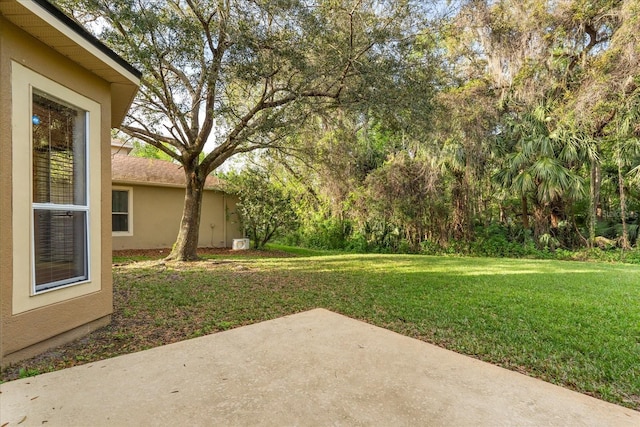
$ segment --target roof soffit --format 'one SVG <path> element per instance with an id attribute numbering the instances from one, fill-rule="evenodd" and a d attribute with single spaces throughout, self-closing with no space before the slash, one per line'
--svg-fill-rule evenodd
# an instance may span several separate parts
<path id="1" fill-rule="evenodd" d="M 112 112 L 111 123 L 112 127 L 118 127 L 128 110 L 139 87 L 141 73 L 134 68 L 88 33 L 72 20 L 43 0 L 0 0 L 0 13 L 6 19 L 33 36 L 62 55 L 102 78 L 111 84 L 112 106 Z"/>

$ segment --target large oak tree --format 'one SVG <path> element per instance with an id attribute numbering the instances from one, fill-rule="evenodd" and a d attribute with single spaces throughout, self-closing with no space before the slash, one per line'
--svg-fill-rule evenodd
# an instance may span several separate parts
<path id="1" fill-rule="evenodd" d="M 168 259 L 191 260 L 197 257 L 196 253 L 203 187 L 206 177 L 233 155 L 264 148 L 278 148 L 286 143 L 288 134 L 315 113 L 338 106 L 344 108 L 364 102 L 385 102 L 390 89 L 398 82 L 397 76 L 405 57 L 403 51 L 411 41 L 412 32 L 419 28 L 416 22 L 417 12 L 410 0 L 59 0 L 58 4 L 95 31 L 100 38 L 144 72 L 141 89 L 130 113 L 120 130 L 131 137 L 157 147 L 184 167 L 186 188 L 183 214 L 176 242 Z"/>

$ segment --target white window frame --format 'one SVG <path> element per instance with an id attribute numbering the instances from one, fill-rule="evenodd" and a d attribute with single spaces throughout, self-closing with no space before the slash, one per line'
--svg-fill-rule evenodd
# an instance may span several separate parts
<path id="1" fill-rule="evenodd" d="M 90 280 L 90 244 L 91 232 L 89 227 L 90 199 L 89 153 L 90 113 L 83 108 L 73 105 L 58 97 L 34 86 L 30 86 L 31 98 L 33 101 L 33 94 L 37 93 L 48 99 L 66 106 L 71 107 L 84 114 L 84 134 L 82 137 L 84 148 L 83 152 L 85 157 L 83 160 L 84 168 L 84 183 L 85 203 L 82 205 L 70 204 L 38 203 L 32 202 L 31 225 L 31 242 L 32 289 L 32 293 L 36 294 L 79 284 L 85 283 Z M 36 210 L 40 210 L 52 212 L 84 212 L 85 216 L 84 227 L 85 238 L 84 247 L 84 253 L 80 255 L 84 258 L 85 274 L 39 285 L 36 284 L 36 271 L 35 252 L 36 248 L 35 235 L 35 224 L 34 217 Z M 33 149 L 33 135 L 30 136 L 32 151 Z M 33 117 L 33 111 L 30 111 L 30 117 Z"/>
<path id="2" fill-rule="evenodd" d="M 133 236 L 133 187 L 121 186 L 112 186 L 112 197 L 113 195 L 113 191 L 126 191 L 128 195 L 128 210 L 127 214 L 128 218 L 128 231 L 113 231 L 113 225 L 112 228 L 112 236 L 117 237 Z M 112 217 L 114 213 L 112 210 Z"/>
<path id="3" fill-rule="evenodd" d="M 99 103 L 30 69 L 15 61 L 11 61 L 12 115 L 12 197 L 13 273 L 12 314 L 16 314 L 97 292 L 101 290 L 101 199 L 100 194 L 102 190 L 101 155 L 101 137 L 102 109 Z M 36 290 L 35 282 L 34 237 L 33 209 L 40 205 L 33 202 L 33 175 L 32 107 L 34 90 L 60 100 L 86 112 L 86 193 L 86 278 L 72 283 L 62 283 L 57 286 Z M 64 209 L 66 205 L 55 205 L 55 209 Z M 78 211 L 78 207 L 74 205 L 72 210 Z"/>

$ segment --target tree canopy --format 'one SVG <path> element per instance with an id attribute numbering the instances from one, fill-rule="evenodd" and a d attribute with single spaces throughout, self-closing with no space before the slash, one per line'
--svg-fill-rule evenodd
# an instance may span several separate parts
<path id="1" fill-rule="evenodd" d="M 144 72 L 142 89 L 121 131 L 131 137 L 152 145 L 184 166 L 186 187 L 185 210 L 172 259 L 194 258 L 203 180 L 233 155 L 254 152 L 288 196 L 299 227 L 288 236 L 293 243 L 364 250 L 461 251 L 520 255 L 529 250 L 575 249 L 586 246 L 617 246 L 626 251 L 637 243 L 640 226 L 640 33 L 640 0 L 462 0 L 451 2 L 399 0 L 253 1 L 239 0 L 57 0 L 60 5 L 93 28 L 102 39 Z"/>
<path id="2" fill-rule="evenodd" d="M 394 94 L 391 89 L 410 77 L 411 71 L 407 66 L 413 33 L 420 28 L 418 8 L 411 0 L 304 1 L 238 0 L 58 0 L 60 5 L 97 31 L 99 37 L 143 72 L 141 90 L 121 130 L 131 137 L 156 147 L 184 166 L 186 187 L 185 208 L 176 244 L 169 258 L 190 259 L 195 257 L 202 188 L 206 177 L 232 156 L 264 148 L 286 148 L 288 136 L 312 116 L 337 107 L 348 108 L 366 103 L 378 103 Z"/>

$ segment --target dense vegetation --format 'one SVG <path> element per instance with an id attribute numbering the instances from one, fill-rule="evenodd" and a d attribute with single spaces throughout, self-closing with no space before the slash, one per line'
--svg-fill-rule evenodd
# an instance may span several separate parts
<path id="1" fill-rule="evenodd" d="M 187 190 L 182 224 L 170 258 L 184 260 L 195 258 L 202 186 L 208 173 L 216 172 L 228 159 L 249 153 L 252 168 L 231 178 L 246 183 L 262 180 L 269 197 L 243 199 L 243 209 L 253 212 L 245 224 L 257 243 L 277 229 L 287 242 L 321 248 L 405 252 L 456 252 L 516 256 L 600 248 L 637 258 L 640 210 L 640 0 L 460 0 L 456 1 L 380 0 L 251 1 L 141 0 L 137 1 L 57 0 L 60 5 L 99 33 L 100 37 L 144 72 L 140 95 L 121 131 L 152 146 L 184 167 Z M 281 210 L 296 212 L 295 218 L 275 224 Z"/>
<path id="2" fill-rule="evenodd" d="M 281 235 L 285 242 L 313 247 L 362 251 L 447 253 L 458 252 L 495 256 L 570 256 L 566 251 L 579 251 L 574 257 L 616 258 L 635 247 L 625 259 L 637 262 L 640 213 L 640 1 L 594 1 L 568 0 L 557 2 L 465 1 L 447 18 L 436 20 L 414 40 L 414 54 L 428 57 L 431 68 L 422 70 L 431 78 L 431 90 L 416 90 L 410 98 L 360 110 L 340 110 L 338 114 L 310 122 L 289 140 L 288 155 L 273 150 L 251 160 L 267 172 L 272 186 L 284 189 L 298 214 L 299 226 Z"/>

